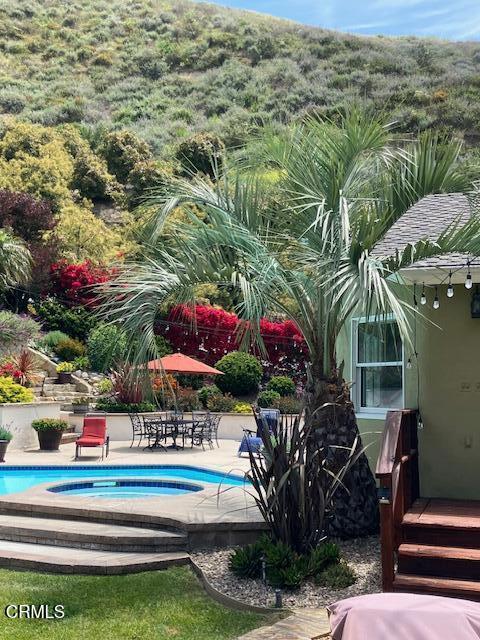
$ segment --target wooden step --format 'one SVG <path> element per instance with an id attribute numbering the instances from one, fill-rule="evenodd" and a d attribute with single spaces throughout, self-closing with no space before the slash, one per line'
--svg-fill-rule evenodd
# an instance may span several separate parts
<path id="1" fill-rule="evenodd" d="M 0 545 L 0 567 L 59 573 L 94 574 L 122 574 L 164 569 L 176 565 L 189 564 L 189 555 L 185 552 L 153 553 L 130 553 L 102 551 L 51 546 L 16 542 L 2 541 Z"/>
<path id="2" fill-rule="evenodd" d="M 475 548 L 480 547 L 480 502 L 455 500 L 427 499 L 421 499 L 416 501 L 413 506 L 405 515 L 402 522 L 402 540 L 407 543 L 416 543 L 424 545 L 431 545 L 466 548 Z"/>
<path id="3" fill-rule="evenodd" d="M 83 522 L 80 526 L 79 521 L 50 518 L 0 514 L 0 549 L 5 540 L 13 542 L 23 542 L 44 545 L 101 550 L 143 553 L 181 551 L 185 551 L 187 544 L 186 534 L 143 527 L 132 527 L 113 524 L 106 524 L 95 522 Z"/>
<path id="4" fill-rule="evenodd" d="M 480 580 L 480 549 L 412 544 L 405 543 L 400 545 L 398 552 L 398 572 L 402 574 L 450 578 L 466 580 Z"/>
<path id="5" fill-rule="evenodd" d="M 480 601 L 480 582 L 473 581 L 421 576 L 406 575 L 398 573 L 395 577 L 392 589 L 396 592 L 423 593 L 435 595 L 460 598 Z"/>

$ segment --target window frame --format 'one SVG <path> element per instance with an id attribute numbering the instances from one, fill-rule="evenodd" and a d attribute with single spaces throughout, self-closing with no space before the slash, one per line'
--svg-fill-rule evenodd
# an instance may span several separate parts
<path id="1" fill-rule="evenodd" d="M 358 329 L 360 324 L 371 323 L 376 323 L 395 322 L 393 314 L 388 314 L 379 320 L 378 316 L 362 317 L 353 317 L 351 323 L 351 348 L 352 346 L 351 361 L 352 399 L 354 405 L 356 414 L 361 418 L 365 418 L 384 419 L 389 410 L 398 410 L 398 407 L 366 407 L 361 405 L 361 368 L 387 366 L 400 366 L 402 371 L 402 382 L 401 405 L 400 409 L 405 407 L 405 348 L 402 340 L 401 360 L 389 362 L 384 361 L 363 363 L 358 362 Z"/>

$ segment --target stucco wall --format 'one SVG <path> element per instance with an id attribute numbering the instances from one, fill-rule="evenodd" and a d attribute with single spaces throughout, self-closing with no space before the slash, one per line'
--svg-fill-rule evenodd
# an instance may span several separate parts
<path id="1" fill-rule="evenodd" d="M 8 428 L 13 433 L 13 438 L 9 445 L 9 449 L 22 449 L 38 447 L 38 439 L 35 431 L 30 427 L 33 420 L 41 418 L 60 418 L 60 402 L 35 402 L 37 403 L 0 404 L 0 424 Z"/>
<path id="2" fill-rule="evenodd" d="M 418 369 L 413 358 L 412 370 L 405 369 L 405 408 L 420 408 L 424 427 L 419 432 L 421 492 L 423 496 L 474 499 L 480 499 L 480 319 L 472 319 L 470 315 L 471 293 L 461 285 L 456 285 L 453 299 L 447 299 L 445 286 L 439 288 L 440 309 L 432 309 L 433 291 L 428 290 L 428 305 L 419 307 L 426 318 L 418 318 L 416 323 L 417 337 Z M 365 444 L 373 443 L 367 452 L 373 470 L 378 456 L 380 434 L 383 429 L 384 419 L 364 419 L 359 412 L 358 422 Z M 351 328 L 350 323 L 338 339 L 338 357 L 345 362 L 344 376 L 351 381 Z M 405 346 L 405 362 L 411 356 L 412 348 Z"/>

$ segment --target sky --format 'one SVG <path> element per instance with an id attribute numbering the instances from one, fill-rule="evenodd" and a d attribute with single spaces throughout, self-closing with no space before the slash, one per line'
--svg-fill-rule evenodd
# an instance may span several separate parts
<path id="1" fill-rule="evenodd" d="M 221 0 L 217 2 L 213 1 L 217 4 L 256 11 L 294 20 L 311 25 L 365 35 L 406 35 L 433 36 L 455 40 L 480 40 L 480 0 Z"/>

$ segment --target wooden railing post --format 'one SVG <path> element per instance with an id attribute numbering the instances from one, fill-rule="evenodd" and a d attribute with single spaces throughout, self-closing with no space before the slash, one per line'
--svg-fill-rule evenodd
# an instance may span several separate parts
<path id="1" fill-rule="evenodd" d="M 414 500 L 419 497 L 418 466 L 417 423 L 416 412 L 411 410 L 388 412 L 382 438 L 382 442 L 376 470 L 376 476 L 379 482 L 379 500 L 381 541 L 382 585 L 383 591 L 393 591 L 395 568 L 395 555 L 402 540 L 402 523 L 404 515 L 411 506 Z"/>

